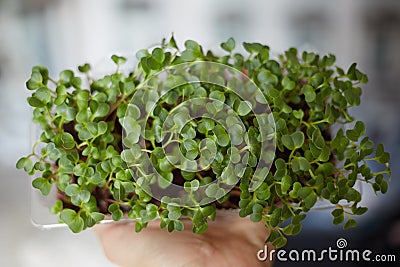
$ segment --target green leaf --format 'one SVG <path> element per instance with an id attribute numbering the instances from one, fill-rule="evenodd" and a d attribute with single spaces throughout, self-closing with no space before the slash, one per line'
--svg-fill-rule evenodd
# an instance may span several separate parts
<path id="1" fill-rule="evenodd" d="M 310 84 L 314 87 L 317 88 L 322 84 L 324 80 L 323 76 L 319 73 L 317 73 L 313 75 L 310 80 Z"/>
<path id="2" fill-rule="evenodd" d="M 197 142 L 191 139 L 186 139 L 188 140 L 184 140 L 183 145 L 187 151 L 194 150 L 198 150 L 198 146 Z"/>
<path id="3" fill-rule="evenodd" d="M 198 57 L 196 52 L 191 50 L 187 50 L 183 51 L 180 57 L 184 62 L 190 62 L 196 60 L 197 58 Z"/>
<path id="4" fill-rule="evenodd" d="M 326 147 L 322 148 L 321 153 L 318 158 L 319 161 L 326 162 L 328 161 L 330 157 L 330 153 L 331 153 L 328 146 L 324 146 Z"/>
<path id="5" fill-rule="evenodd" d="M 161 64 L 164 61 L 165 57 L 163 50 L 160 48 L 155 48 L 152 52 L 152 58 L 156 61 Z"/>
<path id="6" fill-rule="evenodd" d="M 304 201 L 304 205 L 307 210 L 311 209 L 313 207 L 317 200 L 317 194 L 309 187 L 302 187 L 298 192 L 298 196 Z"/>
<path id="7" fill-rule="evenodd" d="M 70 133 L 64 132 L 61 137 L 62 145 L 65 149 L 71 149 L 75 147 L 75 141 L 73 137 Z"/>
<path id="8" fill-rule="evenodd" d="M 252 53 L 250 54 L 254 53 L 259 52 L 265 47 L 262 44 L 258 43 L 249 43 L 245 42 L 244 41 L 243 46 L 247 52 Z"/>
<path id="9" fill-rule="evenodd" d="M 313 188 L 307 187 L 303 187 L 299 189 L 298 192 L 297 191 L 299 197 L 303 199 L 304 199 L 311 194 L 313 190 L 311 189 Z"/>
<path id="10" fill-rule="evenodd" d="M 316 54 L 311 52 L 312 53 L 309 53 L 305 51 L 304 51 L 302 55 L 302 58 L 304 62 L 308 63 L 312 63 L 316 57 Z"/>
<path id="11" fill-rule="evenodd" d="M 115 203 L 113 203 L 108 207 L 108 211 L 111 213 L 113 221 L 118 221 L 122 218 L 123 214 L 122 210 L 120 208 L 119 204 Z"/>
<path id="12" fill-rule="evenodd" d="M 219 91 L 212 91 L 209 95 L 209 96 L 211 99 L 215 99 L 221 101 L 221 102 L 225 102 L 225 96 L 223 92 Z"/>
<path id="13" fill-rule="evenodd" d="M 30 78 L 26 83 L 26 85 L 27 89 L 31 90 L 35 90 L 39 88 L 44 85 L 43 82 L 43 77 L 39 70 L 32 70 L 32 73 Z"/>
<path id="14" fill-rule="evenodd" d="M 311 141 L 310 140 L 309 145 L 310 151 L 313 157 L 313 158 L 317 158 L 319 157 L 321 153 L 321 149 L 314 145 L 315 144 Z"/>
<path id="15" fill-rule="evenodd" d="M 292 81 L 287 77 L 285 77 L 283 78 L 281 83 L 285 90 L 292 90 L 294 89 L 296 85 L 294 81 Z"/>
<path id="16" fill-rule="evenodd" d="M 279 98 L 281 94 L 281 92 L 280 91 L 276 89 L 271 87 L 270 89 L 269 87 L 267 92 L 270 97 L 275 98 Z"/>
<path id="17" fill-rule="evenodd" d="M 173 176 L 172 172 L 167 172 L 169 173 L 163 173 L 163 174 L 158 176 L 158 183 L 161 188 L 166 188 L 170 186 L 172 184 L 173 180 Z M 169 164 L 168 166 L 170 166 Z"/>
<path id="18" fill-rule="evenodd" d="M 344 210 L 340 208 L 333 210 L 331 213 L 334 217 L 338 217 L 343 215 L 344 214 Z"/>
<path id="19" fill-rule="evenodd" d="M 215 183 L 208 185 L 205 191 L 205 192 L 208 197 L 215 198 L 218 192 L 219 188 L 220 187 L 216 184 Z"/>
<path id="20" fill-rule="evenodd" d="M 294 216 L 293 216 L 292 220 L 292 224 L 300 224 L 300 222 L 304 220 L 306 218 L 306 214 L 299 214 Z"/>
<path id="21" fill-rule="evenodd" d="M 293 114 L 296 118 L 300 120 L 303 119 L 304 115 L 304 114 L 303 110 L 293 110 Z"/>
<path id="22" fill-rule="evenodd" d="M 260 213 L 252 213 L 250 216 L 250 220 L 253 222 L 260 222 L 262 218 L 262 214 Z"/>
<path id="23" fill-rule="evenodd" d="M 78 65 L 78 70 L 83 73 L 88 73 L 91 69 L 91 65 L 87 63 L 84 64 L 79 66 Z"/>
<path id="24" fill-rule="evenodd" d="M 84 227 L 84 221 L 74 210 L 70 209 L 65 209 L 61 212 L 60 217 L 60 219 L 65 223 L 66 223 L 73 233 L 77 233 L 82 231 Z"/>
<path id="25" fill-rule="evenodd" d="M 190 183 L 192 191 L 197 191 L 199 188 L 200 184 L 198 180 L 192 180 Z"/>
<path id="26" fill-rule="evenodd" d="M 217 135 L 217 141 L 218 145 L 223 146 L 221 147 L 225 147 L 230 144 L 230 138 L 228 134 L 219 134 L 221 135 Z"/>
<path id="27" fill-rule="evenodd" d="M 357 224 L 355 220 L 351 218 L 350 217 L 344 226 L 344 229 L 353 228 L 357 226 Z"/>
<path id="28" fill-rule="evenodd" d="M 120 91 L 125 95 L 130 95 L 134 92 L 135 88 L 135 83 L 131 81 L 125 83 L 121 82 L 119 83 Z M 123 115 L 122 115 L 118 117 L 123 117 Z"/>
<path id="29" fill-rule="evenodd" d="M 87 107 L 88 106 L 87 103 L 89 100 L 90 94 L 88 90 L 80 90 L 76 91 L 76 99 L 86 103 L 87 104 L 83 107 Z"/>
<path id="30" fill-rule="evenodd" d="M 139 232 L 147 226 L 147 222 L 144 222 L 138 219 L 138 220 L 135 221 L 135 232 L 139 233 L 137 232 Z"/>
<path id="31" fill-rule="evenodd" d="M 293 225 L 294 224 L 290 224 L 285 227 L 284 226 L 283 232 L 284 234 L 289 235 L 294 235 L 298 234 L 301 230 L 302 228 L 301 224 L 297 224 Z"/>
<path id="32" fill-rule="evenodd" d="M 172 171 L 173 167 L 173 166 L 169 161 L 167 158 L 163 158 L 158 160 L 160 170 L 163 172 L 167 173 Z M 166 178 L 168 179 L 168 183 L 172 181 L 169 180 L 169 178 Z"/>
<path id="33" fill-rule="evenodd" d="M 382 180 L 380 184 L 380 188 L 382 193 L 385 194 L 387 192 L 388 188 L 388 183 L 384 180 Z"/>
<path id="34" fill-rule="evenodd" d="M 241 101 L 238 107 L 237 112 L 239 116 L 244 116 L 250 113 L 252 109 L 252 106 L 250 102 L 248 101 Z"/>
<path id="35" fill-rule="evenodd" d="M 98 135 L 102 135 L 106 133 L 108 128 L 108 124 L 104 121 L 100 121 L 97 125 L 97 129 Z"/>
<path id="36" fill-rule="evenodd" d="M 97 212 L 92 212 L 90 213 L 89 214 L 89 215 L 91 222 L 88 226 L 91 227 L 96 224 L 102 221 L 103 219 L 104 221 L 105 216 L 104 214 Z"/>
<path id="37" fill-rule="evenodd" d="M 72 70 L 65 70 L 60 73 L 60 82 L 61 84 L 67 86 L 65 87 L 70 87 L 70 82 L 71 84 L 72 79 L 74 76 L 74 74 Z"/>
<path id="38" fill-rule="evenodd" d="M 79 194 L 78 192 L 78 196 L 79 200 L 83 203 L 87 203 L 90 199 L 90 195 L 91 196 L 90 192 L 86 190 L 80 190 Z"/>
<path id="39" fill-rule="evenodd" d="M 169 204 L 167 205 L 168 215 L 168 219 L 173 220 L 178 220 L 180 218 L 181 214 L 181 208 L 178 206 L 173 204 Z"/>
<path id="40" fill-rule="evenodd" d="M 354 215 L 361 215 L 367 212 L 368 210 L 368 208 L 366 207 L 359 207 L 353 206 L 352 209 Z"/>
<path id="41" fill-rule="evenodd" d="M 305 139 L 305 137 L 303 133 L 304 132 L 298 131 L 295 132 L 290 136 L 293 142 L 294 148 L 298 148 L 302 147 Z"/>
<path id="42" fill-rule="evenodd" d="M 344 219 L 344 215 L 342 214 L 343 215 L 339 215 L 335 217 L 334 218 L 333 223 L 334 225 L 338 225 L 342 223 L 343 223 Z"/>
<path id="43" fill-rule="evenodd" d="M 95 118 L 102 117 L 106 116 L 110 110 L 110 106 L 108 104 L 104 103 L 99 103 L 99 104 L 94 114 L 93 115 Z"/>
<path id="44" fill-rule="evenodd" d="M 258 73 L 257 78 L 260 83 L 265 83 L 265 84 L 274 86 L 277 85 L 278 81 L 278 79 L 276 75 L 272 74 L 269 70 L 265 70 L 263 69 Z"/>
<path id="45" fill-rule="evenodd" d="M 56 214 L 60 213 L 63 209 L 63 203 L 59 198 L 53 205 L 50 210 L 50 211 L 52 214 Z"/>
<path id="46" fill-rule="evenodd" d="M 143 58 L 147 58 L 145 57 L 149 56 L 149 52 L 145 49 L 143 49 L 139 50 L 136 54 L 136 58 L 139 60 L 141 60 Z"/>
<path id="47" fill-rule="evenodd" d="M 178 47 L 175 40 L 174 36 L 172 35 L 168 44 L 169 47 L 178 49 Z"/>
<path id="48" fill-rule="evenodd" d="M 278 226 L 281 221 L 281 213 L 282 209 L 280 208 L 276 208 L 272 213 L 270 216 L 270 223 L 272 227 L 274 227 Z"/>
<path id="49" fill-rule="evenodd" d="M 282 178 L 281 183 L 281 188 L 282 192 L 287 192 L 292 185 L 292 178 L 288 175 L 286 175 Z"/>
<path id="50" fill-rule="evenodd" d="M 139 145 L 135 144 L 130 149 L 126 149 L 122 151 L 121 155 L 121 159 L 129 163 L 129 162 L 133 162 L 137 159 L 139 159 L 142 155 L 141 148 Z"/>
<path id="51" fill-rule="evenodd" d="M 361 142 L 360 145 L 361 153 L 359 154 L 363 157 L 365 157 L 373 153 L 374 149 L 374 145 L 373 141 L 368 138 L 369 137 L 364 137 Z"/>
<path id="52" fill-rule="evenodd" d="M 276 158 L 275 165 L 278 170 L 285 169 L 286 169 L 286 165 L 285 160 L 281 159 L 283 158 L 278 158 L 277 160 Z"/>
<path id="53" fill-rule="evenodd" d="M 86 127 L 89 132 L 94 136 L 97 136 L 98 134 L 98 128 L 96 123 L 94 122 L 90 122 L 86 124 Z"/>
<path id="54" fill-rule="evenodd" d="M 146 59 L 147 65 L 150 69 L 155 70 L 159 70 L 161 68 L 161 64 L 156 60 L 152 57 L 150 57 Z"/>
<path id="55" fill-rule="evenodd" d="M 268 62 L 268 61 L 270 57 L 270 51 L 268 46 L 262 46 L 264 47 L 260 50 L 258 56 L 257 54 L 257 58 L 261 61 L 259 62 L 264 63 Z"/>
<path id="56" fill-rule="evenodd" d="M 79 89 L 81 88 L 82 84 L 82 79 L 79 77 L 73 77 L 71 81 L 71 84 L 74 88 Z"/>
<path id="57" fill-rule="evenodd" d="M 225 185 L 240 186 L 239 215 L 257 222 L 267 218 L 272 231 L 269 240 L 279 247 L 287 243 L 283 235 L 297 234 L 301 229 L 301 222 L 320 196 L 334 204 L 349 201 L 352 215 L 361 215 L 367 208 L 357 207 L 361 194 L 353 187 L 359 176 L 369 182 L 375 191 L 385 193 L 388 189 L 390 154 L 384 150 L 383 145 L 378 145 L 374 155 L 374 143 L 365 134 L 365 125 L 359 121 L 348 131 L 338 130 L 335 138 L 331 124 L 351 122 L 350 107 L 360 104 L 361 89 L 358 85 L 368 80 L 353 64 L 346 73 L 334 65 L 334 55 L 321 56 L 311 52 L 300 53 L 292 47 L 272 60 L 268 46 L 257 43 L 242 43 L 248 54 L 234 53 L 235 41 L 232 37 L 220 45 L 226 54 L 219 56 L 209 51 L 204 55 L 202 47 L 196 41 L 186 40 L 184 49 L 179 50 L 173 37 L 150 50 L 141 50 L 136 54 L 138 71 L 122 72 L 119 65 L 128 62 L 126 58 L 114 55 L 110 57 L 117 66 L 115 70 L 98 79 L 89 74 L 90 64 L 78 65 L 78 70 L 86 75 L 75 76 L 73 70 L 65 70 L 47 86 L 50 80 L 48 70 L 42 66 L 34 66 L 26 84 L 33 94 L 26 100 L 33 108 L 34 121 L 42 127 L 38 152 L 18 160 L 16 167 L 32 174 L 39 171 L 42 176 L 32 181 L 32 185 L 46 195 L 55 185 L 65 195 L 73 208 L 63 206 L 64 201 L 58 200 L 51 210 L 60 214 L 73 231 L 77 232 L 102 220 L 105 215 L 97 211 L 100 205 L 93 194 L 99 188 L 108 188 L 114 201 L 106 206 L 114 220 L 120 220 L 126 210 L 132 207 L 127 216 L 136 220 L 135 230 L 140 231 L 150 221 L 160 218 L 161 226 L 170 230 L 183 230 L 182 217 L 193 219 L 193 232 L 202 233 L 208 228 L 207 220 L 215 218 L 216 203 L 205 204 L 210 201 L 225 202 L 229 197 Z M 178 200 L 164 197 L 161 203 L 152 203 L 148 190 L 153 186 L 168 188 L 177 176 L 192 201 L 197 201 L 202 192 L 208 197 L 199 206 L 190 208 L 177 206 Z M 156 77 L 158 71 L 184 62 L 199 60 L 228 64 L 251 79 L 262 90 L 262 94 L 256 94 L 249 81 L 208 65 L 189 64 L 184 67 L 165 72 L 166 77 Z M 254 192 L 250 192 L 250 181 L 258 164 L 271 163 L 275 164 Z M 215 101 L 195 105 L 178 112 L 173 110 L 190 98 L 208 98 Z M 344 211 L 338 208 L 332 212 L 335 224 L 344 222 Z M 274 159 L 274 151 L 263 151 L 264 140 L 278 148 Z M 164 140 L 162 129 L 170 113 L 172 121 Z M 131 104 L 132 96 L 145 102 L 144 108 Z M 332 160 L 336 161 L 339 167 L 343 166 L 344 177 L 340 176 Z M 228 88 L 241 89 L 246 97 L 240 97 Z M 176 152 L 180 152 L 186 159 L 178 163 Z M 153 166 L 159 175 L 146 175 Z M 272 112 L 262 107 L 267 103 L 271 104 Z M 275 205 L 280 200 L 287 200 L 287 205 Z M 370 166 L 375 160 L 385 166 Z M 224 105 L 233 109 L 225 115 Z M 176 132 L 178 140 L 168 140 Z M 172 142 L 179 144 L 175 148 L 167 146 Z M 188 172 L 197 170 L 197 162 L 202 172 Z M 347 221 L 347 228 L 354 224 Z M 203 82 L 205 77 L 213 81 Z M 196 116 L 205 112 L 205 117 Z M 39 160 L 34 165 L 31 159 Z"/>
<path id="58" fill-rule="evenodd" d="M 203 119 L 203 121 L 198 124 L 197 129 L 200 133 L 205 134 L 207 134 L 209 130 L 210 131 L 214 129 L 215 125 L 214 121 L 213 121 L 209 119 Z"/>
<path id="59" fill-rule="evenodd" d="M 357 132 L 359 135 L 360 136 L 365 135 L 366 131 L 366 128 L 363 122 L 359 121 L 357 121 L 354 128 Z"/>
<path id="60" fill-rule="evenodd" d="M 158 207 L 155 205 L 151 203 L 146 205 L 146 213 L 145 217 L 147 221 L 151 221 L 156 219 L 157 217 L 158 219 Z"/>
<path id="61" fill-rule="evenodd" d="M 76 184 L 71 184 L 66 187 L 65 192 L 67 196 L 72 196 L 77 195 L 80 191 L 79 186 Z"/>
<path id="62" fill-rule="evenodd" d="M 83 111 L 79 111 L 76 116 L 76 119 L 78 123 L 84 123 L 88 121 L 89 119 L 89 114 L 88 110 L 81 110 Z"/>
<path id="63" fill-rule="evenodd" d="M 335 217 L 334 216 L 333 223 L 334 225 L 338 225 L 342 223 L 343 223 L 344 219 L 344 215 L 342 214 L 343 215 L 339 215 Z"/>
<path id="64" fill-rule="evenodd" d="M 34 179 L 32 182 L 32 186 L 35 188 L 40 190 L 42 194 L 42 195 L 47 196 L 50 192 L 52 186 L 50 182 L 47 179 L 41 177 Z"/>
<path id="65" fill-rule="evenodd" d="M 357 63 L 352 63 L 352 64 L 349 68 L 346 74 L 348 78 L 352 80 L 356 80 L 357 79 L 356 74 L 357 67 L 356 69 Z"/>
<path id="66" fill-rule="evenodd" d="M 329 162 L 319 165 L 316 171 L 316 174 L 322 173 L 324 177 L 325 176 L 328 176 L 332 174 L 334 172 L 335 168 L 333 164 Z"/>
<path id="67" fill-rule="evenodd" d="M 141 132 L 141 128 L 137 121 L 129 117 L 125 117 L 122 121 L 122 124 L 126 131 L 127 135 L 125 139 L 133 144 L 137 143 L 139 139 Z"/>
<path id="68" fill-rule="evenodd" d="M 16 168 L 18 169 L 22 169 L 22 167 L 25 171 L 26 172 L 30 172 L 33 168 L 33 164 L 30 158 L 24 157 L 22 158 L 20 158 L 16 164 Z"/>
<path id="69" fill-rule="evenodd" d="M 174 220 L 174 229 L 177 231 L 183 231 L 184 229 L 184 224 L 180 221 L 176 220 L 175 222 Z"/>
<path id="70" fill-rule="evenodd" d="M 311 137 L 313 144 L 317 147 L 315 148 L 321 149 L 325 147 L 325 141 L 323 137 L 322 136 L 321 132 L 317 129 L 315 129 L 312 134 L 312 139 Z"/>
<path id="71" fill-rule="evenodd" d="M 51 95 L 50 90 L 46 87 L 40 87 L 33 95 L 33 97 L 40 101 L 41 103 L 46 104 L 50 102 L 51 100 Z"/>
<path id="72" fill-rule="evenodd" d="M 360 134 L 357 129 L 351 129 L 346 131 L 346 135 L 351 141 L 356 142 L 357 142 L 360 136 Z"/>
<path id="73" fill-rule="evenodd" d="M 273 241 L 272 240 L 272 245 L 277 248 L 280 248 L 286 245 L 287 241 L 287 238 L 283 236 L 281 236 L 277 238 Z"/>
<path id="74" fill-rule="evenodd" d="M 45 104 L 34 96 L 30 97 L 27 98 L 27 99 L 30 106 L 35 107 L 44 107 L 45 105 Z"/>
<path id="75" fill-rule="evenodd" d="M 335 63 L 336 59 L 336 58 L 333 54 L 329 54 L 329 55 L 323 57 L 322 62 L 325 67 L 327 67 L 331 66 Z"/>
<path id="76" fill-rule="evenodd" d="M 202 210 L 196 210 L 193 216 L 193 222 L 194 226 L 198 227 L 204 224 L 205 222 L 205 217 L 201 211 Z"/>
<path id="77" fill-rule="evenodd" d="M 133 104 L 129 104 L 127 107 L 125 116 L 127 116 L 131 119 L 136 120 L 140 118 L 141 111 L 140 110 L 137 106 Z"/>
<path id="78" fill-rule="evenodd" d="M 293 150 L 295 147 L 292 137 L 289 135 L 283 135 L 281 138 L 283 145 L 290 150 Z"/>
<path id="79" fill-rule="evenodd" d="M 147 75 L 150 71 L 150 69 L 147 63 L 147 57 L 142 57 L 140 60 L 140 65 L 139 65 Z"/>
<path id="80" fill-rule="evenodd" d="M 302 92 L 305 96 L 305 99 L 307 103 L 311 103 L 315 101 L 316 97 L 316 94 L 312 86 L 308 85 L 305 85 L 301 90 L 301 94 Z"/>
<path id="81" fill-rule="evenodd" d="M 303 157 L 297 157 L 293 159 L 292 159 L 291 163 L 292 165 L 292 169 L 294 172 L 303 171 L 308 171 L 311 167 L 311 166 L 307 159 Z"/>
<path id="82" fill-rule="evenodd" d="M 221 44 L 221 48 L 228 52 L 232 52 L 234 50 L 235 46 L 235 40 L 233 38 L 229 38 L 226 42 L 222 43 Z"/>
<path id="83" fill-rule="evenodd" d="M 111 58 L 113 62 L 117 65 L 121 65 L 125 63 L 128 60 L 124 57 L 115 55 L 112 55 Z"/>
<path id="84" fill-rule="evenodd" d="M 201 51 L 201 49 L 200 45 L 196 42 L 192 40 L 187 40 L 187 42 L 186 40 L 184 44 L 186 48 L 186 49 L 194 51 Z"/>
<path id="85" fill-rule="evenodd" d="M 46 85 L 49 79 L 49 72 L 47 68 L 48 67 L 46 67 L 42 65 L 37 65 L 32 68 L 32 72 L 39 72 L 41 75 L 43 80 L 43 84 Z"/>
<path id="86" fill-rule="evenodd" d="M 378 157 L 378 162 L 384 164 L 389 162 L 390 158 L 390 154 L 386 152 L 385 152 L 383 144 L 379 144 L 377 145 L 376 154 L 377 159 Z"/>

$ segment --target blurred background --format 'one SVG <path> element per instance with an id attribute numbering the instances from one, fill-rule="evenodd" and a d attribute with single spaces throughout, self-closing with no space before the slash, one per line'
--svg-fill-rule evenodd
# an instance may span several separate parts
<path id="1" fill-rule="evenodd" d="M 359 219 L 359 226 L 349 232 L 331 224 L 330 211 L 313 211 L 305 222 L 303 232 L 298 236 L 290 238 L 286 249 L 325 249 L 334 246 L 339 237 L 347 238 L 349 248 L 369 249 L 376 253 L 397 254 L 397 263 L 376 263 L 372 266 L 400 266 L 400 184 L 399 180 L 400 136 L 400 94 L 398 77 L 400 77 L 400 0 L 343 0 L 329 1 L 307 0 L 292 1 L 288 0 L 203 0 L 171 1 L 151 0 L 0 0 L 0 206 L 2 214 L 0 221 L 0 266 L 113 266 L 104 256 L 99 242 L 90 230 L 77 235 L 71 234 L 68 229 L 39 230 L 30 224 L 30 179 L 23 171 L 17 171 L 14 166 L 18 158 L 30 152 L 30 129 L 31 111 L 26 103 L 27 91 L 24 86 L 33 65 L 42 64 L 48 66 L 52 75 L 56 76 L 62 69 L 71 68 L 86 62 L 101 65 L 113 52 L 133 56 L 138 49 L 150 47 L 173 33 L 180 46 L 188 38 L 196 40 L 207 48 L 219 52 L 219 43 L 232 36 L 238 41 L 258 41 L 268 44 L 276 53 L 293 46 L 322 53 L 335 53 L 339 64 L 346 69 L 355 60 L 360 69 L 368 74 L 370 81 L 364 88 L 363 101 L 361 106 L 353 110 L 353 114 L 366 122 L 369 135 L 377 142 L 383 142 L 392 157 L 393 179 L 387 194 L 376 196 L 368 190 L 364 190 L 369 212 Z M 288 263 L 276 262 L 274 266 L 316 266 L 321 263 Z M 359 266 L 353 262 L 325 262 L 323 266 Z"/>

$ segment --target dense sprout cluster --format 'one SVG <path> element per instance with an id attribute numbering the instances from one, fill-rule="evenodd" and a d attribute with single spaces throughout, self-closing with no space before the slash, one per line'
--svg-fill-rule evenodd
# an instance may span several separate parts
<path id="1" fill-rule="evenodd" d="M 353 215 L 362 215 L 368 208 L 359 206 L 362 196 L 355 186 L 357 181 L 371 185 L 375 192 L 385 193 L 388 188 L 387 180 L 390 176 L 389 155 L 380 143 L 377 147 L 367 135 L 364 124 L 360 121 L 354 122 L 347 109 L 360 104 L 361 86 L 368 78 L 352 64 L 346 71 L 334 65 L 336 58 L 332 55 L 321 56 L 310 52 L 299 53 L 294 47 L 271 59 L 269 47 L 258 43 L 243 43 L 244 53 L 234 53 L 235 41 L 230 39 L 220 45 L 225 55 L 217 56 L 210 51 L 205 52 L 199 44 L 190 40 L 186 41 L 184 50 L 180 51 L 173 38 L 150 50 L 142 50 L 137 53 L 138 64 L 127 75 L 119 70 L 127 59 L 112 55 L 117 70 L 98 79 L 92 79 L 90 64 L 78 66 L 79 75 L 71 70 L 63 70 L 56 79 L 50 77 L 47 69 L 42 66 L 34 66 L 26 87 L 33 92 L 27 101 L 33 108 L 33 121 L 39 124 L 42 132 L 31 153 L 17 162 L 17 167 L 36 177 L 31 184 L 47 196 L 53 186 L 57 187 L 58 200 L 51 209 L 75 233 L 99 223 L 109 213 L 115 222 L 126 216 L 135 220 L 136 231 L 143 229 L 149 221 L 160 219 L 160 226 L 169 230 L 183 230 L 182 218 L 192 219 L 194 232 L 201 233 L 207 229 L 207 219 L 214 219 L 217 207 L 237 207 L 241 217 L 249 216 L 253 222 L 263 221 L 271 231 L 268 241 L 279 247 L 286 243 L 286 235 L 295 235 L 301 231 L 301 222 L 319 199 L 325 199 L 332 203 L 333 224 L 344 224 L 345 229 L 356 225 Z M 266 114 L 271 129 L 261 128 L 250 102 L 229 90 L 230 77 L 217 77 L 223 86 L 210 83 L 190 83 L 175 88 L 162 96 L 149 93 L 145 95 L 146 103 L 153 103 L 147 119 L 141 115 L 142 110 L 132 103 L 132 97 L 140 90 L 145 91 L 147 86 L 159 86 L 151 81 L 154 75 L 173 66 L 198 61 L 219 63 L 230 67 L 246 76 L 260 89 L 270 108 Z M 180 132 L 178 140 L 168 140 L 163 144 L 162 128 L 168 117 L 179 105 L 190 99 L 202 97 L 219 101 L 204 107 L 209 113 L 219 114 L 224 104 L 235 112 L 243 126 L 231 131 L 212 118 L 200 117 L 186 121 L 177 113 L 173 122 L 179 126 Z M 172 198 L 154 198 L 147 186 L 150 181 L 163 188 L 175 184 L 183 186 L 193 201 L 191 205 L 182 206 Z M 172 142 L 178 142 L 180 151 L 186 159 L 186 170 L 179 169 L 166 156 L 165 149 Z M 139 169 L 134 169 L 136 160 L 143 157 L 141 153 L 146 153 L 152 165 L 162 177 L 141 175 Z M 231 190 L 225 190 L 216 184 L 208 186 L 204 191 L 209 201 L 205 203 L 195 197 L 200 188 L 219 179 L 232 186 Z M 266 138 L 264 131 L 269 133 L 277 150 L 261 159 L 261 146 Z M 271 167 L 260 172 L 265 177 L 253 188 L 250 182 L 260 161 L 268 164 L 268 156 Z M 200 171 L 186 171 L 191 162 L 199 160 L 203 167 Z M 177 79 L 170 71 L 163 81 Z M 189 74 L 201 76 L 201 71 Z M 369 162 L 377 162 L 373 169 Z M 123 134 L 128 127 L 129 134 Z M 142 138 L 142 146 L 137 145 Z"/>

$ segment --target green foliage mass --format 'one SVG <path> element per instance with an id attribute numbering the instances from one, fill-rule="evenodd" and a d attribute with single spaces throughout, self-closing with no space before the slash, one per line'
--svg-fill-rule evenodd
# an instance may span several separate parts
<path id="1" fill-rule="evenodd" d="M 247 102 L 228 90 L 208 84 L 192 84 L 172 90 L 158 101 L 147 123 L 144 136 L 151 162 L 164 178 L 159 181 L 161 187 L 168 187 L 177 175 L 184 179 L 185 191 L 194 192 L 220 175 L 230 161 L 239 162 L 238 151 L 230 147 L 231 142 L 241 143 L 245 137 L 242 133 L 230 136 L 220 124 L 208 118 L 197 118 L 185 124 L 177 115 L 173 122 L 183 125 L 179 141 L 182 154 L 193 161 L 202 153 L 215 156 L 214 162 L 202 162 L 209 167 L 207 171 L 197 172 L 180 171 L 168 161 L 160 145 L 161 140 L 160 129 L 171 110 L 186 99 L 201 97 L 216 99 L 234 109 L 246 127 L 249 151 L 246 157 L 248 164 L 240 170 L 231 170 L 241 177 L 236 186 L 240 188 L 239 215 L 243 217 L 249 216 L 253 222 L 262 221 L 271 231 L 268 241 L 279 248 L 286 243 L 286 236 L 298 234 L 301 230 L 301 223 L 319 199 L 328 200 L 335 207 L 332 212 L 334 224 L 344 224 L 344 228 L 355 227 L 354 215 L 362 215 L 368 208 L 359 206 L 362 196 L 355 186 L 357 180 L 369 185 L 377 192 L 385 193 L 388 189 L 389 169 L 389 155 L 381 144 L 375 145 L 367 135 L 364 123 L 353 118 L 348 112 L 349 108 L 360 104 L 361 85 L 367 82 L 367 77 L 353 63 L 346 71 L 335 65 L 335 56 L 304 52 L 291 48 L 275 58 L 270 57 L 270 47 L 259 43 L 243 43 L 244 53 L 234 53 L 236 44 L 232 38 L 221 44 L 224 53 L 218 56 L 210 51 L 205 52 L 199 44 L 191 40 L 186 41 L 183 50 L 179 49 L 173 37 L 151 50 L 140 50 L 137 54 L 138 63 L 128 75 L 121 72 L 120 67 L 127 62 L 126 58 L 112 55 L 117 70 L 98 79 L 92 78 L 90 64 L 79 65 L 77 71 L 63 70 L 58 77 L 51 77 L 45 66 L 34 66 L 26 86 L 33 94 L 26 100 L 33 109 L 33 122 L 40 126 L 41 134 L 31 153 L 17 162 L 17 167 L 36 177 L 31 184 L 47 196 L 54 185 L 64 197 L 63 201 L 58 200 L 51 209 L 75 233 L 101 222 L 107 212 L 115 222 L 126 216 L 136 220 L 136 231 L 143 229 L 149 221 L 159 219 L 161 228 L 180 231 L 184 228 L 182 219 L 189 218 L 193 223 L 193 232 L 198 233 L 206 232 L 208 219 L 215 219 L 216 203 L 186 207 L 178 205 L 173 199 L 163 198 L 161 203 L 154 202 L 142 185 L 145 177 L 138 177 L 127 165 L 141 155 L 142 148 L 136 145 L 140 137 L 140 110 L 130 103 L 133 94 L 155 74 L 171 66 L 186 62 L 202 61 L 222 63 L 243 72 L 261 89 L 272 111 L 270 116 L 274 123 L 276 151 L 272 166 L 264 181 L 253 193 L 248 187 L 259 158 L 259 147 L 263 137 Z M 217 186 L 209 186 L 205 193 L 223 203 L 230 195 Z M 110 201 L 102 211 L 98 196 L 99 189 L 109 193 Z M 120 123 L 124 121 L 131 127 L 130 136 L 122 140 Z M 122 141 L 127 143 L 129 151 L 122 151 Z M 204 142 L 203 138 L 209 138 L 214 145 Z M 123 120 L 128 112 L 131 121 Z M 218 104 L 207 108 L 218 110 Z M 334 131 L 331 125 L 337 125 L 339 130 Z"/>

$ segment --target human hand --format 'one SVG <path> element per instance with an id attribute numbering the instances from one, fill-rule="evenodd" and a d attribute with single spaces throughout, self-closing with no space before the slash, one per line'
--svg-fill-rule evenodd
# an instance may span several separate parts
<path id="1" fill-rule="evenodd" d="M 257 259 L 257 252 L 264 247 L 264 243 L 268 235 L 268 231 L 263 223 L 254 223 L 248 218 L 240 218 L 236 213 L 225 211 L 223 215 L 218 215 L 219 211 L 215 221 L 209 222 L 208 230 L 202 234 L 196 234 L 192 233 L 190 221 L 184 221 L 185 231 L 169 233 L 166 229 L 160 229 L 159 221 L 150 222 L 147 227 L 139 233 L 134 232 L 134 223 L 114 223 L 94 226 L 94 230 L 101 240 L 106 256 L 115 264 L 125 267 L 137 266 L 146 267 L 160 266 L 173 267 L 215 267 L 233 266 L 242 267 L 272 266 L 272 262 L 262 262 Z"/>

